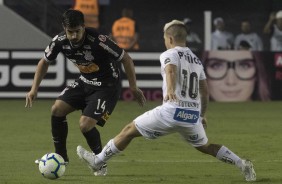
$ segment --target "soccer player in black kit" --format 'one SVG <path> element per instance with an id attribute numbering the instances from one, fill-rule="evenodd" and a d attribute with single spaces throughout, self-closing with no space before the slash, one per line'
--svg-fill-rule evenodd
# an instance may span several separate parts
<path id="1" fill-rule="evenodd" d="M 56 59 L 58 54 L 61 52 L 80 70 L 80 76 L 73 83 L 65 88 L 56 100 L 51 109 L 51 122 L 52 134 L 55 148 L 55 152 L 61 155 L 67 164 L 69 160 L 66 147 L 66 142 L 68 131 L 68 126 L 66 116 L 70 113 L 76 110 L 81 110 L 82 112 L 79 122 L 80 129 L 86 139 L 91 150 L 96 154 L 100 153 L 103 147 L 101 141 L 99 132 L 95 126 L 98 125 L 103 126 L 113 111 L 121 93 L 120 76 L 118 65 L 120 61 L 122 63 L 128 78 L 130 88 L 139 105 L 143 106 L 146 100 L 141 90 L 136 85 L 136 79 L 133 61 L 129 55 L 112 41 L 108 36 L 100 34 L 93 28 L 86 28 L 84 25 L 84 16 L 80 11 L 69 9 L 63 15 L 62 23 L 65 30 L 53 38 L 51 42 L 47 47 L 43 58 L 39 62 L 34 77 L 33 83 L 31 89 L 26 96 L 26 103 L 25 107 L 32 107 L 32 103 L 35 99 L 37 95 L 39 86 L 48 70 L 49 64 Z M 100 170 L 94 173 L 94 175 L 107 175 L 107 168 L 105 164 Z"/>

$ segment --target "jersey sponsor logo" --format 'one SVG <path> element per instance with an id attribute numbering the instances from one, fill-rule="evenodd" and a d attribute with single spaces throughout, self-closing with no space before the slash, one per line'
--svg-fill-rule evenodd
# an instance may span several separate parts
<path id="1" fill-rule="evenodd" d="M 171 62 L 170 58 L 166 58 L 164 62 L 164 64 L 170 63 Z"/>
<path id="2" fill-rule="evenodd" d="M 103 35 L 99 35 L 98 38 L 100 41 L 105 42 L 107 38 L 105 38 L 107 37 Z"/>
<path id="3" fill-rule="evenodd" d="M 194 63 L 200 65 L 202 65 L 201 61 L 198 59 L 199 58 L 186 52 L 178 52 L 178 54 L 181 60 L 183 58 L 190 63 Z"/>
<path id="4" fill-rule="evenodd" d="M 199 103 L 193 102 L 183 101 L 179 100 L 178 103 L 179 106 L 182 107 L 192 107 L 199 108 Z"/>
<path id="5" fill-rule="evenodd" d="M 108 48 L 110 47 L 105 44 L 101 42 L 98 44 L 105 49 L 107 51 L 116 57 L 118 57 L 119 56 L 117 52 L 114 51 L 110 48 Z"/>
<path id="6" fill-rule="evenodd" d="M 102 82 L 98 81 L 97 82 L 97 78 L 95 78 L 91 80 L 89 80 L 82 76 L 79 77 L 81 81 L 82 80 L 84 83 L 89 84 L 95 86 L 101 86 L 102 84 Z"/>
<path id="7" fill-rule="evenodd" d="M 198 121 L 199 117 L 199 111 L 196 111 L 184 109 L 176 108 L 176 109 L 173 119 L 181 122 L 194 123 L 196 123 Z"/>

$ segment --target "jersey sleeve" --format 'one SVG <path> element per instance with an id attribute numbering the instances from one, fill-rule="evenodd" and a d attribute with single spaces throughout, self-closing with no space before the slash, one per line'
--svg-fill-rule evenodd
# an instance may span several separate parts
<path id="1" fill-rule="evenodd" d="M 99 46 L 110 55 L 110 57 L 114 58 L 116 61 L 120 61 L 123 57 L 124 54 L 124 50 L 117 45 L 109 36 L 99 34 L 101 35 L 98 36 L 99 42 Z"/>
<path id="2" fill-rule="evenodd" d="M 59 39 L 58 35 L 56 36 L 55 36 L 47 47 L 46 46 L 44 57 L 46 61 L 50 62 L 54 61 L 57 57 L 58 54 L 60 53 L 61 49 L 60 50 L 61 47 L 58 41 L 58 37 Z"/>
<path id="3" fill-rule="evenodd" d="M 177 54 L 178 53 L 167 51 L 165 52 L 160 55 L 160 59 L 161 67 L 164 68 L 169 64 L 172 64 L 178 66 Z"/>

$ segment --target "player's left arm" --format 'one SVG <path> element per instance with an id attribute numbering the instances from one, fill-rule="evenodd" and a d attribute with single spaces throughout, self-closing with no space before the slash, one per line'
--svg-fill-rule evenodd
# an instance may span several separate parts
<path id="1" fill-rule="evenodd" d="M 123 64 L 125 71 L 126 74 L 128 79 L 130 88 L 135 98 L 141 107 L 142 106 L 145 104 L 146 100 L 145 96 L 144 96 L 142 91 L 137 87 L 136 81 L 136 77 L 134 65 L 132 59 L 128 54 L 127 52 L 124 52 L 124 55 L 122 59 L 121 58 L 121 63 Z"/>
<path id="2" fill-rule="evenodd" d="M 176 84 L 176 80 L 177 66 L 172 64 L 168 64 L 165 68 L 166 77 L 167 89 L 167 93 L 164 99 L 164 101 L 177 101 L 177 98 L 175 92 Z"/>

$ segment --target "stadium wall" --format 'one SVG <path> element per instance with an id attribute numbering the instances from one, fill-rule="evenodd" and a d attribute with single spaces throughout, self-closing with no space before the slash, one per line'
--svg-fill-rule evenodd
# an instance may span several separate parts
<path id="1" fill-rule="evenodd" d="M 6 6 L 0 5 L 0 26 L 1 24 L 0 38 L 1 42 L 0 43 L 0 49 L 23 49 L 27 48 L 32 49 L 36 49 L 45 48 L 47 44 L 50 40 L 51 38 L 34 26 L 17 14 L 12 11 L 8 8 Z"/>
<path id="2" fill-rule="evenodd" d="M 27 91 L 29 91 L 32 84 L 34 73 L 39 59 L 43 56 L 44 52 L 41 50 L 0 50 L 0 98 L 25 98 Z M 162 100 L 162 95 L 161 89 L 162 85 L 162 79 L 160 73 L 159 52 L 131 52 L 128 54 L 134 59 L 138 86 L 142 89 L 145 95 L 148 100 Z M 56 62 L 52 63 L 46 76 L 42 82 L 39 91 L 38 98 L 56 98 L 62 90 L 76 78 L 78 77 L 79 73 L 76 67 L 61 54 L 59 54 Z M 271 100 L 282 100 L 282 53 L 265 52 L 261 52 L 267 75 L 270 81 Z M 121 100 L 133 100 L 133 97 L 128 88 L 128 83 L 123 68 L 121 68 L 122 80 L 122 91 Z M 199 56 L 203 53 L 196 53 Z"/>

